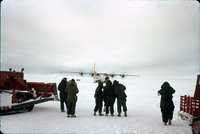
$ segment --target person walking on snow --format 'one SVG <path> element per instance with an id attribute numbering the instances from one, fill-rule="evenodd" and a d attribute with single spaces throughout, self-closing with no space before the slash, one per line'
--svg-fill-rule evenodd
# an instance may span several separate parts
<path id="1" fill-rule="evenodd" d="M 102 111 L 102 98 L 103 100 L 102 93 L 103 84 L 99 79 L 98 83 L 98 87 L 96 88 L 94 96 L 96 105 L 95 104 L 94 112 L 94 116 L 96 116 L 96 112 L 99 111 L 99 116 L 103 116 Z"/>
<path id="2" fill-rule="evenodd" d="M 75 94 L 78 94 L 79 90 L 78 89 L 77 84 L 74 79 L 73 79 L 69 81 L 66 87 L 65 91 L 67 94 L 67 107 L 68 105 L 67 113 L 67 117 L 70 117 L 71 114 L 71 117 L 76 117 L 75 112 L 77 99 L 77 95 Z"/>
<path id="3" fill-rule="evenodd" d="M 67 83 L 67 78 L 64 77 L 59 84 L 58 89 L 60 92 L 60 106 L 61 112 L 65 112 L 64 107 L 64 103 L 65 105 L 67 110 L 67 93 L 66 95 L 65 90 Z"/>
<path id="4" fill-rule="evenodd" d="M 173 118 L 173 112 L 175 107 L 172 99 L 174 97 L 171 95 L 175 93 L 175 91 L 170 85 L 168 82 L 164 82 L 161 87 L 162 88 L 158 91 L 158 95 L 162 95 L 161 96 L 160 106 L 162 115 L 162 119 L 164 123 L 164 125 L 167 125 L 167 121 L 169 125 L 173 124 L 171 122 Z"/>
<path id="5" fill-rule="evenodd" d="M 120 118 L 121 114 L 121 107 L 123 107 L 124 116 L 127 117 L 127 111 L 126 100 L 127 96 L 125 92 L 126 88 L 124 85 L 119 83 L 118 81 L 114 80 L 113 85 L 115 90 L 115 94 L 117 98 L 117 105 L 118 115 Z"/>

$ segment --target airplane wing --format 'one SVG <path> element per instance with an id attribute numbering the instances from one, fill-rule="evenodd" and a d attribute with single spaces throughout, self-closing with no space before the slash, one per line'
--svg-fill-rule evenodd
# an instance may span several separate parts
<path id="1" fill-rule="evenodd" d="M 123 74 L 109 73 L 98 73 L 100 74 L 109 76 L 113 78 L 113 77 L 118 76 L 122 77 L 123 78 L 127 76 L 138 77 L 140 77 L 140 75 L 136 75 L 128 74 L 123 73 Z"/>
<path id="2" fill-rule="evenodd" d="M 86 74 L 91 75 L 95 73 L 81 72 L 83 71 L 77 72 L 72 72 L 64 71 L 60 71 L 60 73 L 65 73 L 74 74 L 78 74 L 82 76 L 84 74 Z"/>
<path id="3" fill-rule="evenodd" d="M 89 73 L 87 72 L 79 71 L 81 72 L 72 72 L 64 71 L 60 71 L 60 73 L 65 73 L 74 74 L 78 74 L 82 76 L 85 75 L 83 74 L 89 75 L 93 77 L 95 82 L 99 81 L 97 80 L 105 81 L 106 77 L 112 77 L 113 78 L 115 76 L 121 76 L 119 77 L 123 78 L 127 76 L 138 77 L 140 77 L 140 75 L 136 75 L 126 74 L 125 73 L 121 74 L 109 73 L 97 73 L 96 70 L 96 62 L 94 62 L 94 72 Z"/>
<path id="4" fill-rule="evenodd" d="M 140 75 L 136 75 L 126 74 L 125 73 L 121 74 L 109 73 L 95 73 L 81 72 L 83 71 L 78 72 L 74 72 L 60 71 L 60 73 L 65 73 L 74 74 L 78 74 L 82 76 L 82 75 L 87 74 L 85 75 L 97 76 L 104 75 L 105 76 L 109 76 L 113 78 L 115 76 L 119 76 L 123 78 L 127 76 L 138 77 L 140 77 Z"/>

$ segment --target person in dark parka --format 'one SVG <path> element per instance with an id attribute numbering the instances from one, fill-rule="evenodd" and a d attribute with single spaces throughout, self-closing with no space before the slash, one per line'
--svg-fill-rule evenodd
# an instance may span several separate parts
<path id="1" fill-rule="evenodd" d="M 121 107 L 123 107 L 124 116 L 127 117 L 127 111 L 126 100 L 127 96 L 125 92 L 126 88 L 123 84 L 121 84 L 117 81 L 115 80 L 113 83 L 115 91 L 115 94 L 117 98 L 117 103 L 118 115 L 120 118 L 121 114 Z"/>
<path id="2" fill-rule="evenodd" d="M 169 125 L 171 125 L 171 121 L 173 118 L 173 112 L 175 107 L 172 99 L 174 97 L 171 95 L 175 93 L 175 91 L 170 85 L 168 82 L 164 82 L 161 87 L 162 88 L 158 91 L 158 95 L 162 95 L 161 96 L 160 106 L 162 114 L 162 119 L 164 123 L 164 125 L 167 125 L 167 121 Z"/>
<path id="3" fill-rule="evenodd" d="M 70 117 L 71 114 L 71 117 L 76 117 L 75 112 L 77 99 L 77 95 L 75 94 L 78 94 L 79 90 L 78 89 L 77 84 L 74 79 L 73 79 L 69 81 L 66 87 L 65 91 L 67 94 L 67 107 L 68 105 L 67 113 L 67 117 Z"/>
<path id="4" fill-rule="evenodd" d="M 64 107 L 64 102 L 67 110 L 67 93 L 66 95 L 65 90 L 67 83 L 67 78 L 64 77 L 61 81 L 58 86 L 58 90 L 60 91 L 60 106 L 61 112 L 65 112 Z"/>
<path id="5" fill-rule="evenodd" d="M 103 100 L 102 92 L 103 84 L 99 79 L 98 83 L 98 87 L 96 88 L 94 96 L 96 105 L 95 104 L 94 112 L 94 116 L 96 116 L 96 112 L 99 111 L 99 116 L 103 116 L 102 111 L 102 98 Z"/>
<path id="6" fill-rule="evenodd" d="M 104 91 L 103 89 L 103 99 L 105 103 L 106 107 L 106 116 L 108 116 L 109 111 L 109 107 L 110 109 L 111 116 L 114 116 L 114 106 L 113 108 L 114 104 L 114 90 L 112 84 L 113 83 L 109 80 L 106 81 L 106 86 L 103 87 Z"/>
<path id="7" fill-rule="evenodd" d="M 103 81 L 103 83 L 107 83 L 105 82 L 110 79 L 109 78 L 108 75 L 106 78 L 105 76 L 105 81 Z M 103 111 L 106 112 L 106 106 L 104 101 L 104 106 Z"/>

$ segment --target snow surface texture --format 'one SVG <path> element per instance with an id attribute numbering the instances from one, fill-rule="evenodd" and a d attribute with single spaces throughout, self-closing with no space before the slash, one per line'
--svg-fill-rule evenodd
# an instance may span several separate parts
<path id="1" fill-rule="evenodd" d="M 128 98 L 127 96 L 128 117 L 120 116 L 122 117 L 117 117 L 117 106 L 115 101 L 114 110 L 114 117 L 108 116 L 93 116 L 93 112 L 95 104 L 94 93 L 98 83 L 91 83 L 92 79 L 87 81 L 82 80 L 79 82 L 77 82 L 79 90 L 77 106 L 76 107 L 76 118 L 67 118 L 66 112 L 62 113 L 60 110 L 60 101 L 51 101 L 35 105 L 33 111 L 18 114 L 6 115 L 0 117 L 1 121 L 1 131 L 4 133 L 139 133 L 162 134 L 188 134 L 192 133 L 191 128 L 188 124 L 178 119 L 178 114 L 180 102 L 180 95 L 189 95 L 193 96 L 195 89 L 196 82 L 196 78 L 145 78 L 141 77 L 137 78 L 134 78 L 127 78 L 123 80 L 119 77 L 118 81 L 123 84 L 127 87 L 126 91 Z M 159 90 L 161 85 L 164 81 L 168 81 L 171 85 L 176 91 L 173 98 L 175 106 L 174 117 L 172 121 L 172 125 L 164 126 L 162 121 L 160 109 L 160 96 L 157 95 L 157 91 Z M 55 78 L 57 86 L 62 78 Z"/>

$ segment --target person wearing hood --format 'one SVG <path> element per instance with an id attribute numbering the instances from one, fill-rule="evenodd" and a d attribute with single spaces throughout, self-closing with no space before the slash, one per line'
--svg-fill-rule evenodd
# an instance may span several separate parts
<path id="1" fill-rule="evenodd" d="M 117 105 L 118 115 L 120 118 L 121 114 L 121 110 L 122 112 L 121 107 L 123 107 L 124 116 L 127 117 L 127 113 L 126 98 L 127 96 L 125 92 L 126 88 L 124 85 L 119 83 L 118 81 L 114 80 L 113 85 L 115 90 L 115 94 L 117 98 Z"/>
<path id="2" fill-rule="evenodd" d="M 98 87 L 96 88 L 94 96 L 96 105 L 95 104 L 94 112 L 94 116 L 96 116 L 96 112 L 98 111 L 99 112 L 99 116 L 103 116 L 102 111 L 102 98 L 103 100 L 102 93 L 103 84 L 99 79 L 98 83 Z"/>
<path id="3" fill-rule="evenodd" d="M 60 106 L 61 112 L 65 112 L 64 107 L 64 103 L 65 105 L 67 110 L 67 93 L 66 95 L 65 90 L 67 83 L 67 78 L 64 77 L 61 81 L 58 86 L 58 90 L 60 91 Z"/>
<path id="4" fill-rule="evenodd" d="M 113 83 L 109 80 L 106 81 L 106 86 L 103 87 L 104 91 L 103 89 L 103 99 L 105 103 L 106 107 L 106 116 L 108 116 L 109 110 L 110 109 L 111 116 L 114 116 L 114 106 L 113 108 L 114 104 L 114 98 L 115 100 L 114 96 L 114 92 L 112 84 Z"/>
<path id="5" fill-rule="evenodd" d="M 105 81 L 103 81 L 103 85 L 104 85 L 104 82 L 106 85 L 106 81 L 110 79 L 109 78 L 108 75 L 106 78 L 105 76 Z M 104 101 L 104 104 L 103 111 L 106 112 L 106 106 Z M 103 87 L 104 87 L 105 86 L 103 86 Z"/>
<path id="6" fill-rule="evenodd" d="M 175 91 L 170 85 L 168 82 L 164 82 L 161 87 L 162 88 L 158 91 L 158 95 L 162 95 L 161 96 L 160 106 L 162 115 L 162 119 L 164 123 L 164 125 L 167 125 L 167 121 L 169 125 L 173 124 L 171 122 L 173 118 L 173 112 L 175 107 L 172 99 L 174 97 L 171 95 L 175 93 Z"/>
<path id="7" fill-rule="evenodd" d="M 74 79 L 73 79 L 69 81 L 66 87 L 65 91 L 67 94 L 67 107 L 68 105 L 67 113 L 67 117 L 70 117 L 71 114 L 71 117 L 76 117 L 75 112 L 77 99 L 77 95 L 75 94 L 78 94 L 79 90 L 78 89 L 77 84 Z"/>

